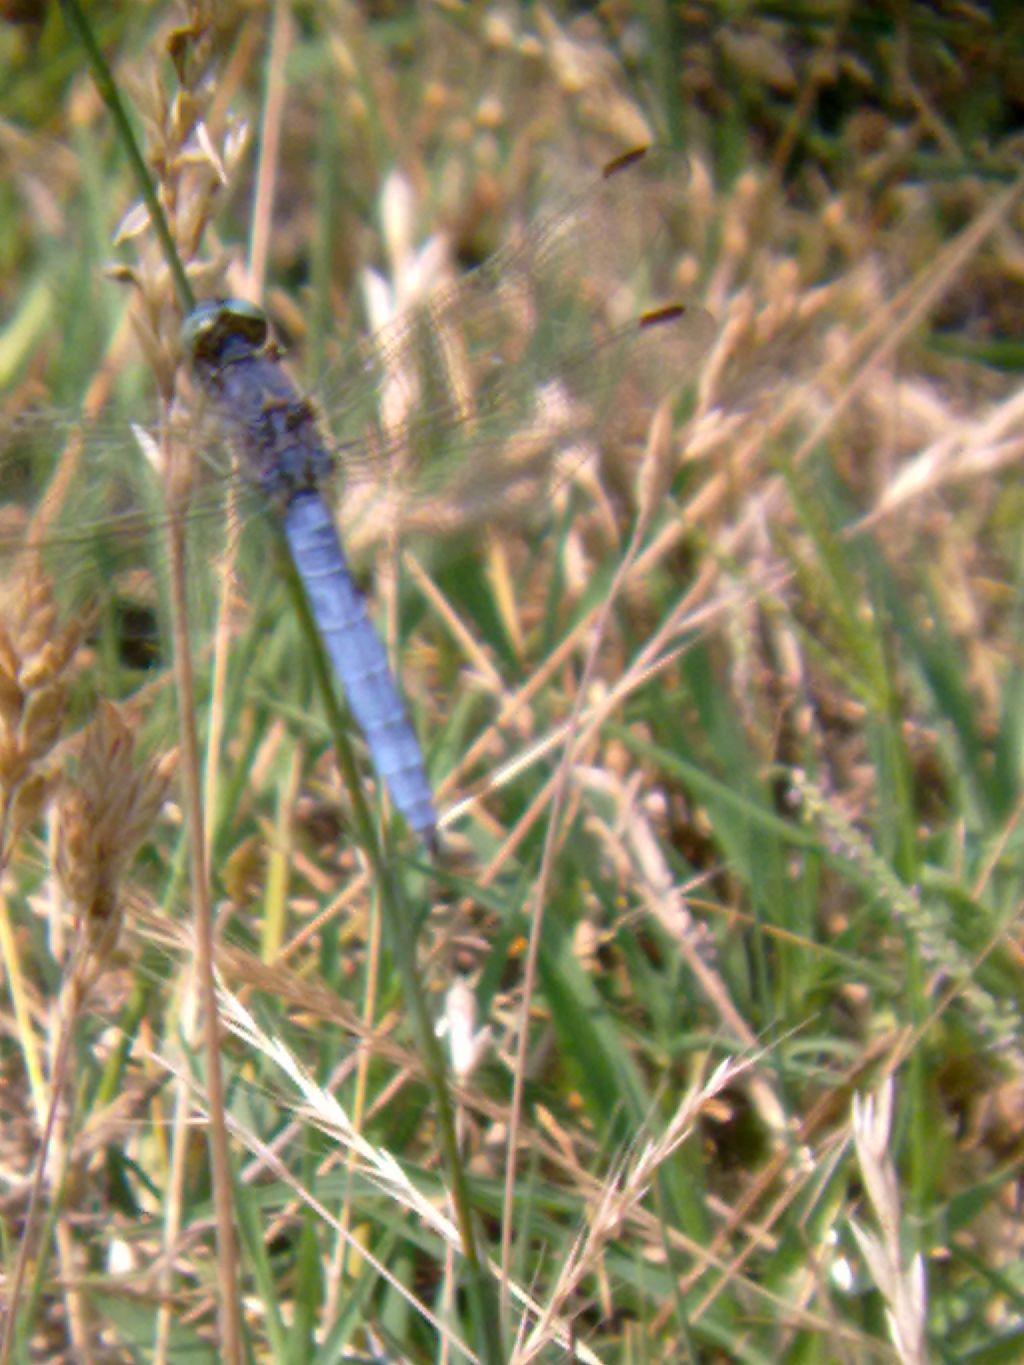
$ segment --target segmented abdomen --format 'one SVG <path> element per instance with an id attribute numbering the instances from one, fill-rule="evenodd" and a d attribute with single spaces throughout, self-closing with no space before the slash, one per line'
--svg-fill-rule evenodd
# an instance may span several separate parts
<path id="1" fill-rule="evenodd" d="M 342 684 L 351 712 L 364 733 L 376 770 L 408 823 L 430 846 L 434 842 L 437 820 L 421 750 L 388 663 L 386 651 L 368 614 L 366 600 L 352 578 L 330 513 L 319 493 L 311 489 L 294 494 L 284 513 L 284 528 L 292 556 L 303 582 L 327 652 Z"/>

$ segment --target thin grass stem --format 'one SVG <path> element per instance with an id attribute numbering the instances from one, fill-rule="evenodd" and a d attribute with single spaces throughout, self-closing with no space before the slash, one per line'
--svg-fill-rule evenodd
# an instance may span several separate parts
<path id="1" fill-rule="evenodd" d="M 413 920 L 385 849 L 381 845 L 365 799 L 345 723 L 334 689 L 333 676 L 300 578 L 283 543 L 279 558 L 288 592 L 308 646 L 339 766 L 350 795 L 357 836 L 374 874 L 385 934 L 400 976 L 416 1045 L 435 1103 L 439 1134 L 468 1273 L 468 1288 L 475 1338 L 483 1360 L 490 1365 L 503 1365 L 504 1358 L 497 1314 L 497 1297 L 479 1245 L 470 1193 L 457 1139 L 454 1111 L 449 1093 L 446 1064 L 425 997 L 416 961 L 415 940 L 409 929 Z"/>
<path id="2" fill-rule="evenodd" d="M 181 508 L 176 508 L 167 522 L 174 645 L 173 654 L 179 716 L 182 784 L 187 825 L 196 944 L 196 957 L 206 1057 L 210 1123 L 210 1145 L 217 1230 L 220 1348 L 224 1361 L 240 1365 L 243 1356 L 233 1192 L 233 1179 L 225 1118 L 224 1091 L 220 1058 L 221 1043 L 214 968 L 215 953 L 213 915 L 208 876 L 202 797 L 202 774 L 195 725 L 195 691 L 193 679 L 186 579 L 186 548 Z"/>
<path id="3" fill-rule="evenodd" d="M 61 0 L 62 8 L 69 23 L 86 50 L 96 85 L 114 120 L 119 136 L 131 163 L 134 179 L 146 203 L 152 225 L 156 232 L 183 311 L 187 313 L 195 307 L 195 298 L 153 183 L 113 75 L 78 0 Z"/>
<path id="4" fill-rule="evenodd" d="M 202 1006 L 210 1109 L 210 1142 L 217 1230 L 217 1275 L 220 1288 L 218 1317 L 222 1358 L 231 1365 L 240 1365 L 243 1353 L 230 1159 L 224 1115 L 224 1092 L 220 1059 L 220 1044 L 213 964 L 213 919 L 208 880 L 200 762 L 195 727 L 195 704 L 187 607 L 185 537 L 180 507 L 167 519 L 174 643 L 174 662 L 180 726 L 182 786 L 189 832 L 189 849 L 196 938 L 197 969 Z M 65 0 L 64 13 L 86 50 L 97 86 L 111 113 L 146 205 L 182 309 L 187 312 L 195 308 L 195 297 L 115 81 L 84 14 L 76 0 Z"/>

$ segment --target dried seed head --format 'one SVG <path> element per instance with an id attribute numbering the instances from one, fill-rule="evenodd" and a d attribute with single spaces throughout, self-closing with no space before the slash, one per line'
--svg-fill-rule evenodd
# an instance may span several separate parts
<path id="1" fill-rule="evenodd" d="M 43 570 L 36 556 L 28 552 L 7 583 L 0 606 L 0 671 L 15 676 L 23 691 L 30 690 L 40 682 L 51 680 L 65 669 L 81 638 L 81 627 L 77 625 L 58 626 L 59 612 L 53 596 L 52 582 Z"/>
<path id="2" fill-rule="evenodd" d="M 165 81 L 166 67 L 153 67 L 147 79 L 133 85 L 133 102 L 145 126 L 146 157 L 154 172 L 157 194 L 178 254 L 198 297 L 222 292 L 226 256 L 203 265 L 197 259 L 200 241 L 210 221 L 218 194 L 237 166 L 247 142 L 245 124 L 229 118 L 226 125 L 214 108 L 219 88 L 211 77 L 212 27 L 205 5 L 190 5 L 188 21 L 168 32 L 164 44 L 178 82 Z M 173 400 L 180 358 L 180 302 L 148 209 L 140 203 L 123 220 L 119 236 L 131 239 L 138 256 L 132 267 L 119 276 L 136 287 L 139 307 L 132 321 L 164 402 Z"/>
<path id="3" fill-rule="evenodd" d="M 57 873 L 65 893 L 73 905 L 95 952 L 109 952 L 116 940 L 120 917 L 120 881 L 153 823 L 164 800 L 174 764 L 174 755 L 139 764 L 135 755 L 135 733 L 111 703 L 102 704 L 80 743 L 75 778 L 67 780 L 59 799 Z"/>
<path id="4" fill-rule="evenodd" d="M 60 626 L 50 583 L 34 555 L 28 555 L 8 582 L 0 613 L 0 815 L 5 820 L 5 846 L 0 851 L 0 858 L 8 852 L 6 840 L 14 837 L 38 815 L 53 785 L 43 768 L 59 738 L 65 712 L 67 688 L 66 674 L 81 638 L 83 625 Z"/>

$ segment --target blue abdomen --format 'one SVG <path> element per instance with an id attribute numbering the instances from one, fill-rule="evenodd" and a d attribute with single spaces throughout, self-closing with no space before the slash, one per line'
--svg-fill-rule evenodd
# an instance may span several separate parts
<path id="1" fill-rule="evenodd" d="M 420 747 L 391 672 L 385 648 L 369 616 L 366 601 L 351 576 L 330 512 L 318 492 L 311 489 L 295 494 L 284 513 L 284 527 L 292 557 L 302 579 L 316 621 L 329 656 L 343 686 L 349 706 L 365 737 L 376 769 L 409 825 L 429 844 L 433 843 L 437 821 Z"/>

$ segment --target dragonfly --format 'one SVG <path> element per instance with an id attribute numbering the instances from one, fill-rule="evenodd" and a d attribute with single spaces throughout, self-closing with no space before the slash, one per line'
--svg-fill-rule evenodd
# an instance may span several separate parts
<path id="1" fill-rule="evenodd" d="M 686 378 L 714 330 L 704 310 L 672 299 L 639 309 L 620 272 L 646 266 L 652 217 L 661 218 L 660 193 L 677 200 L 683 165 L 674 154 L 641 149 L 616 159 L 588 186 L 534 221 L 522 236 L 360 345 L 310 396 L 290 376 L 263 311 L 243 300 L 218 298 L 202 301 L 183 322 L 182 343 L 201 396 L 201 415 L 188 418 L 192 441 L 207 452 L 227 451 L 194 498 L 189 519 L 221 515 L 225 485 L 236 479 L 244 500 L 277 519 L 302 582 L 323 644 L 376 773 L 409 826 L 433 852 L 437 847 L 438 816 L 422 750 L 385 648 L 343 549 L 328 491 L 338 468 L 347 488 L 382 486 L 387 514 L 437 534 L 452 507 L 464 516 L 506 509 L 566 461 L 581 461 L 636 408 L 624 398 L 627 388 L 659 391 Z M 5 451 L 45 429 L 45 417 L 0 423 L 0 489 L 4 486 Z M 130 510 L 117 515 L 122 531 L 136 536 L 147 515 Z M 91 449 L 110 444 L 111 433 L 96 428 L 84 436 Z M 72 530 L 59 538 L 65 548 L 92 543 Z M 616 301 L 609 280 L 627 296 Z"/>

